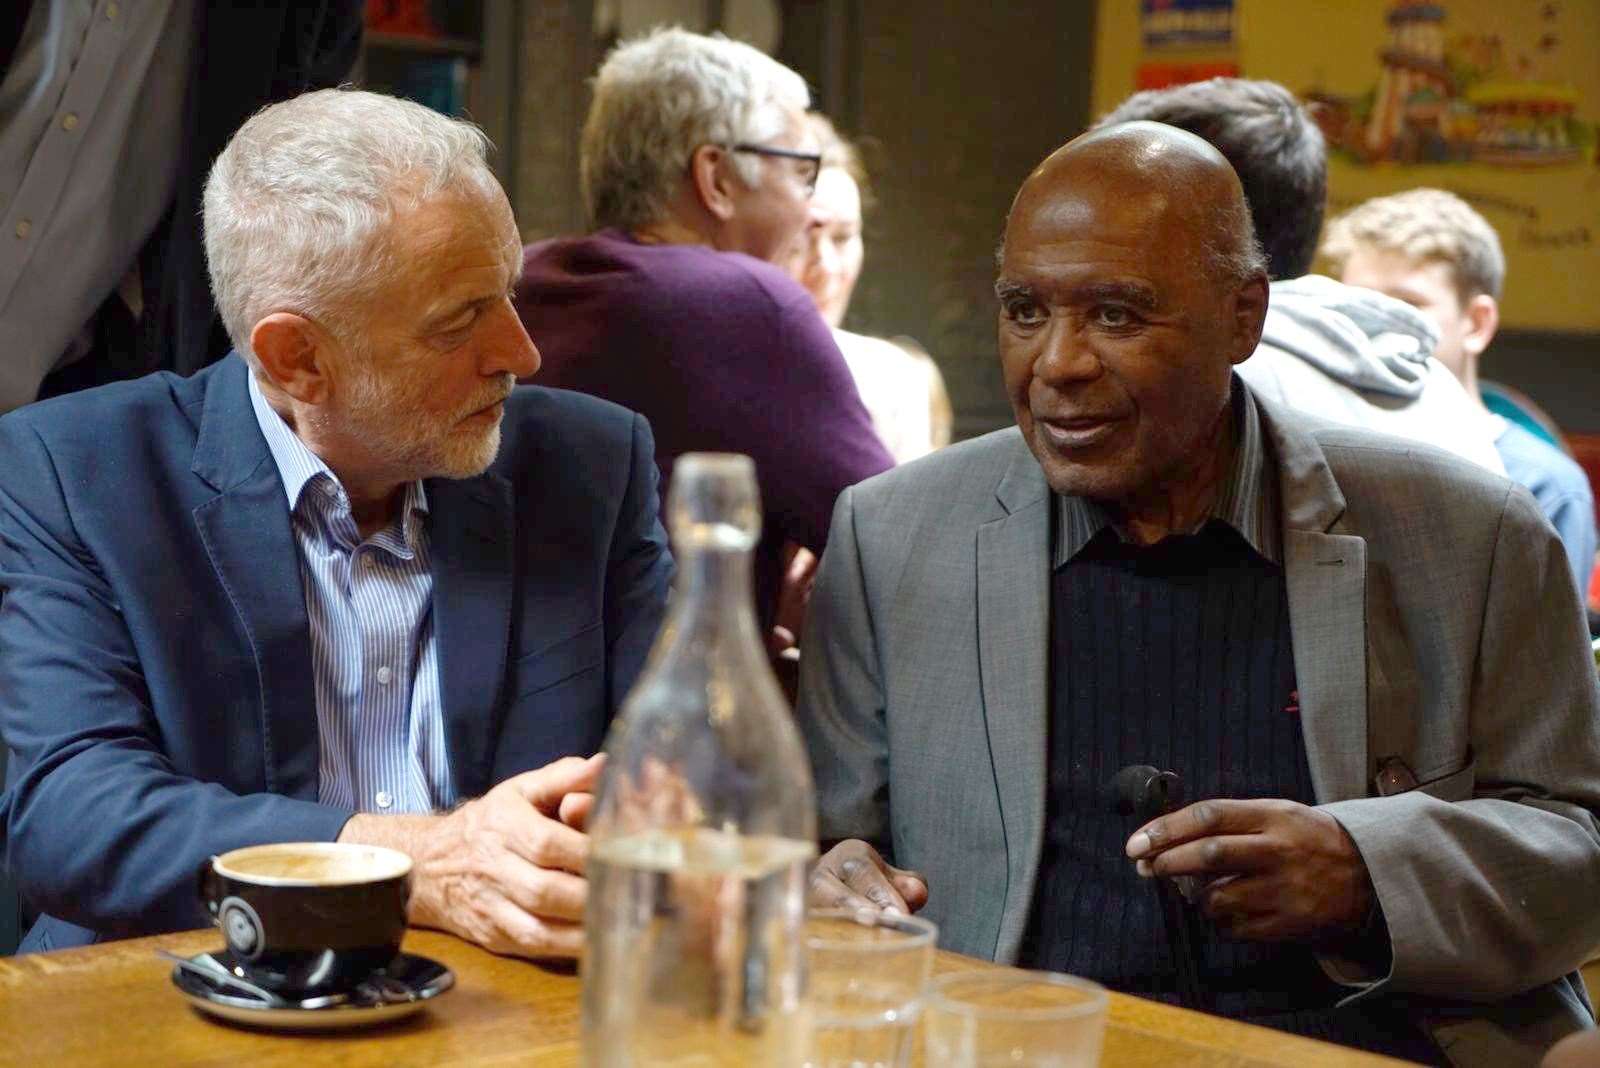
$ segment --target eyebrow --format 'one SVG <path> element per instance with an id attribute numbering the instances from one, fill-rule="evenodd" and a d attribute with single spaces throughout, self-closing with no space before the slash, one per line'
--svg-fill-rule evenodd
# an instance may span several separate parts
<path id="1" fill-rule="evenodd" d="M 1161 305 L 1155 290 L 1147 285 L 1126 281 L 1092 281 L 1074 285 L 1069 292 L 1073 303 L 1094 305 L 1105 303 L 1116 303 L 1128 305 L 1143 311 L 1154 311 Z"/>
<path id="2" fill-rule="evenodd" d="M 1105 303 L 1119 303 L 1147 312 L 1155 311 L 1160 303 L 1155 290 L 1148 286 L 1134 282 L 1113 280 L 1109 281 L 1088 281 L 1072 285 L 1066 290 L 1067 303 L 1082 305 L 1093 305 Z M 1005 278 L 996 280 L 994 288 L 996 298 L 1003 303 L 1015 300 L 1040 300 L 1036 290 L 1031 284 Z"/>
<path id="3" fill-rule="evenodd" d="M 502 294 L 492 294 L 456 301 L 436 313 L 429 316 L 424 320 L 423 329 L 428 330 L 434 329 L 459 317 L 466 311 L 483 306 L 501 298 Z"/>
<path id="4" fill-rule="evenodd" d="M 1027 284 L 1004 278 L 999 278 L 994 284 L 994 290 L 996 298 L 1003 303 L 1018 299 L 1034 299 L 1035 294 L 1033 287 Z"/>

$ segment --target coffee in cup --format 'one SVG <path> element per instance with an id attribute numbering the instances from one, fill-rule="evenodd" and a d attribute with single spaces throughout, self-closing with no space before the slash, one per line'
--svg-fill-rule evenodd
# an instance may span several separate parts
<path id="1" fill-rule="evenodd" d="M 199 869 L 199 898 L 223 933 L 230 953 L 250 981 L 288 998 L 302 998 L 348 989 L 395 960 L 405 931 L 412 862 L 406 854 L 382 847 L 324 842 L 268 844 L 237 849 L 208 859 Z"/>

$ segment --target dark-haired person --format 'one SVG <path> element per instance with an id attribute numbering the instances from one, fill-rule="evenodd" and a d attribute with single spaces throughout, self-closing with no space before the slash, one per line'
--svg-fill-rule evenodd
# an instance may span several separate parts
<path id="1" fill-rule="evenodd" d="M 1260 394 L 1334 421 L 1398 435 L 1445 448 L 1502 475 L 1506 470 L 1475 404 L 1449 370 L 1431 355 L 1439 339 L 1435 324 L 1402 301 L 1309 273 L 1315 256 L 1326 205 L 1326 141 L 1313 119 L 1288 90 L 1271 81 L 1218 78 L 1171 88 L 1138 92 L 1097 121 L 1096 128 L 1144 119 L 1186 129 L 1214 145 L 1238 173 L 1274 281 L 1259 353 L 1238 371 Z"/>

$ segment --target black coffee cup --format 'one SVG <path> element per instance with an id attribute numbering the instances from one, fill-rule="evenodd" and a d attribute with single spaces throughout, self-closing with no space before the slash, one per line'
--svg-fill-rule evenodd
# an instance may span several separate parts
<path id="1" fill-rule="evenodd" d="M 242 848 L 206 860 L 199 870 L 199 897 L 225 936 L 229 952 L 249 980 L 284 997 L 301 998 L 347 990 L 396 959 L 405 930 L 412 861 L 404 853 L 380 847 L 338 843 L 314 842 L 272 844 Z"/>

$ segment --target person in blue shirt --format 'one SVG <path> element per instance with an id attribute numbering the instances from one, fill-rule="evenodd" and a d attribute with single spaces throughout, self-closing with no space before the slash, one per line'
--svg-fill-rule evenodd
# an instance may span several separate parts
<path id="1" fill-rule="evenodd" d="M 1433 354 L 1455 374 L 1480 408 L 1509 476 L 1530 491 L 1564 543 L 1579 594 L 1586 596 L 1598 546 L 1592 489 L 1583 469 L 1557 447 L 1481 405 L 1477 367 L 1498 326 L 1498 301 L 1504 282 L 1505 262 L 1499 239 L 1491 225 L 1461 198 L 1442 190 L 1421 188 L 1367 201 L 1330 222 L 1322 250 L 1344 283 L 1377 290 L 1411 304 L 1436 322 L 1442 338 Z"/>
<path id="2" fill-rule="evenodd" d="M 0 417 L 0 728 L 11 755 L 11 780 L 0 800 L 0 862 L 37 918 L 19 948 L 25 953 L 204 925 L 193 873 L 206 857 L 250 844 L 317 840 L 388 846 L 412 856 L 409 922 L 449 931 L 502 954 L 575 958 L 583 946 L 585 816 L 602 760 L 594 759 L 615 709 L 639 672 L 661 618 L 673 566 L 660 522 L 652 433 L 642 417 L 599 399 L 514 382 L 537 371 L 540 357 L 510 302 L 522 248 L 509 202 L 486 163 L 487 141 L 478 129 L 409 102 L 355 90 L 320 90 L 271 106 L 247 121 L 212 167 L 203 202 L 208 271 L 235 353 L 183 379 L 167 371 L 39 402 Z"/>

